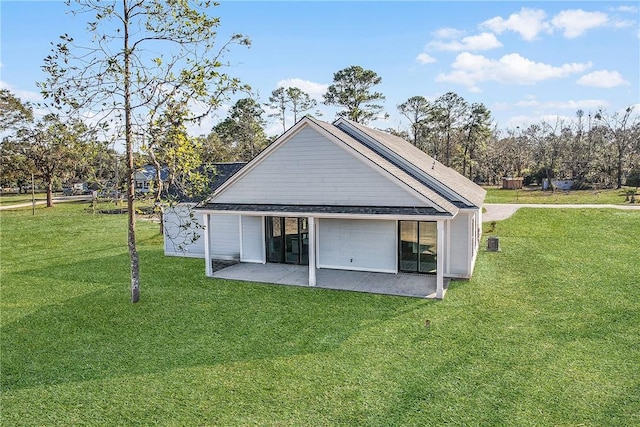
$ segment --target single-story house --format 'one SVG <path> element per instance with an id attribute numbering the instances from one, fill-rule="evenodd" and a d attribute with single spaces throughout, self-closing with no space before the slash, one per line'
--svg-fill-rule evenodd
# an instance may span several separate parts
<path id="1" fill-rule="evenodd" d="M 396 274 L 403 273 L 436 275 L 436 298 L 443 298 L 444 278 L 469 278 L 472 274 L 481 236 L 481 214 L 486 191 L 454 170 L 443 165 L 403 139 L 344 119 L 329 123 L 305 116 L 255 158 L 218 186 L 210 197 L 195 207 L 201 226 L 201 241 L 206 276 L 213 276 L 213 260 L 234 258 L 241 263 L 284 263 L 308 266 L 308 286 L 315 286 L 317 269 L 348 270 Z"/>
<path id="2" fill-rule="evenodd" d="M 146 165 L 136 171 L 134 176 L 135 186 L 135 191 L 142 193 L 149 193 L 156 179 L 156 170 L 155 166 L 151 165 Z M 168 179 L 169 175 L 169 171 L 167 167 L 163 167 L 160 171 L 160 176 L 162 181 L 166 183 Z"/>

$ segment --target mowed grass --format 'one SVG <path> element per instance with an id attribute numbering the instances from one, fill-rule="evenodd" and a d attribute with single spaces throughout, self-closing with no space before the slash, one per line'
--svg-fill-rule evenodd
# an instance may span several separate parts
<path id="1" fill-rule="evenodd" d="M 0 206 L 4 206 L 17 204 L 30 203 L 32 202 L 32 197 L 30 193 L 28 194 L 4 194 L 0 196 Z M 42 200 L 46 200 L 46 193 L 35 193 L 35 200 L 38 201 Z"/>
<path id="2" fill-rule="evenodd" d="M 497 187 L 484 187 L 488 192 L 484 203 L 513 203 L 536 204 L 613 204 L 618 205 L 627 203 L 625 199 L 627 191 L 635 191 L 634 187 L 624 187 L 620 189 L 586 190 L 576 190 L 564 191 L 560 190 L 552 191 L 543 191 L 538 187 L 523 188 L 518 190 L 504 189 Z M 640 202 L 640 194 L 636 194 L 639 204 Z"/>
<path id="3" fill-rule="evenodd" d="M 129 304 L 125 216 L 91 215 L 80 205 L 61 205 L 32 214 L 30 210 L 1 212 L 1 424 L 5 426 L 52 425 L 145 425 L 410 426 L 473 425 L 540 426 L 550 425 L 625 426 L 640 425 L 640 259 L 639 254 L 640 212 L 593 209 L 522 209 L 496 226 L 502 252 L 480 251 L 473 280 L 452 283 L 444 301 L 438 301 L 206 279 L 202 260 L 164 257 L 156 224 L 138 221 L 142 299 L 138 305 Z"/>

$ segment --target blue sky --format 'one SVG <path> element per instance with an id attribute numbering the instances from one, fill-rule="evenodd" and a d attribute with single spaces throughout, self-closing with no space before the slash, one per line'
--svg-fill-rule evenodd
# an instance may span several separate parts
<path id="1" fill-rule="evenodd" d="M 251 38 L 252 48 L 235 48 L 226 56 L 233 66 L 227 71 L 251 85 L 263 103 L 277 86 L 296 85 L 320 101 L 335 72 L 354 64 L 373 70 L 383 79 L 376 89 L 385 95 L 384 108 L 390 115 L 389 120 L 373 122 L 376 127 L 408 128 L 408 122 L 397 113 L 397 105 L 412 96 L 421 95 L 431 100 L 451 90 L 470 102 L 482 102 L 489 108 L 499 128 L 513 128 L 542 120 L 573 119 L 578 108 L 588 112 L 603 108 L 611 114 L 634 104 L 640 111 L 640 1 L 624 1 L 463 2 L 427 1 L 393 2 L 345 1 L 310 2 L 306 1 L 272 2 L 222 1 L 220 6 L 212 9 L 212 15 L 222 17 L 221 35 L 239 32 Z M 45 79 L 39 68 L 59 34 L 68 33 L 78 40 L 83 39 L 86 17 L 71 17 L 62 1 L 0 1 L 1 24 L 0 87 L 10 89 L 24 100 L 37 101 L 39 97 L 35 82 Z M 323 120 L 333 121 L 337 108 L 322 106 Z M 204 123 L 201 132 L 208 132 L 211 126 L 226 115 L 221 110 L 218 116 Z M 278 133 L 280 126 L 275 122 L 267 127 L 270 134 Z"/>

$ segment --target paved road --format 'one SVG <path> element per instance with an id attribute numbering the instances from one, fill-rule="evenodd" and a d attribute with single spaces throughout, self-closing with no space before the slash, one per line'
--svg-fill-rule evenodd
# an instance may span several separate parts
<path id="1" fill-rule="evenodd" d="M 512 216 L 519 208 L 605 208 L 629 210 L 640 210 L 640 204 L 632 205 L 591 204 L 483 204 L 486 210 L 483 214 L 483 222 L 497 221 L 506 219 Z M 77 201 L 90 201 L 92 196 L 83 195 L 78 196 L 73 196 L 53 197 L 54 203 L 70 202 Z M 33 204 L 30 202 L 20 204 L 4 206 L 0 206 L 0 210 L 6 210 L 29 207 Z M 46 204 L 46 200 L 37 200 L 36 205 Z"/>
<path id="2" fill-rule="evenodd" d="M 487 210 L 483 214 L 482 218 L 484 222 L 496 221 L 506 219 L 512 216 L 519 208 L 606 208 L 628 210 L 640 210 L 640 204 L 632 205 L 593 204 L 486 204 L 482 206 Z"/>
<path id="3" fill-rule="evenodd" d="M 90 201 L 93 197 L 89 195 L 79 195 L 77 196 L 69 196 L 53 197 L 54 204 L 59 203 L 79 201 Z M 32 202 L 23 203 L 11 205 L 0 206 L 0 210 L 9 210 L 28 207 L 32 207 Z M 46 200 L 38 199 L 36 201 L 36 205 L 46 204 Z"/>

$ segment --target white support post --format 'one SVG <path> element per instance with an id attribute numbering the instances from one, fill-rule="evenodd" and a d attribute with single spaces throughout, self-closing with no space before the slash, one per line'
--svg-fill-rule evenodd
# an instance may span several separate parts
<path id="1" fill-rule="evenodd" d="M 438 299 L 442 299 L 444 295 L 444 257 L 442 256 L 445 252 L 445 238 L 445 229 L 443 220 L 437 220 L 437 259 L 436 276 L 437 280 L 436 297 Z"/>
<path id="2" fill-rule="evenodd" d="M 212 269 L 211 256 L 210 228 L 210 215 L 205 213 L 203 215 L 204 231 L 203 229 L 204 237 L 204 247 L 205 269 L 205 275 L 208 277 L 212 277 L 213 273 Z"/>
<path id="3" fill-rule="evenodd" d="M 242 262 L 244 258 L 243 237 L 242 216 L 243 215 L 239 215 L 238 218 L 238 226 L 239 246 L 239 261 Z"/>
<path id="4" fill-rule="evenodd" d="M 308 217 L 309 234 L 308 251 L 309 264 L 308 268 L 309 272 L 309 286 L 316 286 L 316 232 L 315 217 Z"/>
<path id="5" fill-rule="evenodd" d="M 261 219 L 261 230 L 262 234 L 261 238 L 262 244 L 262 264 L 266 264 L 267 263 L 266 246 L 266 217 L 262 216 Z"/>

